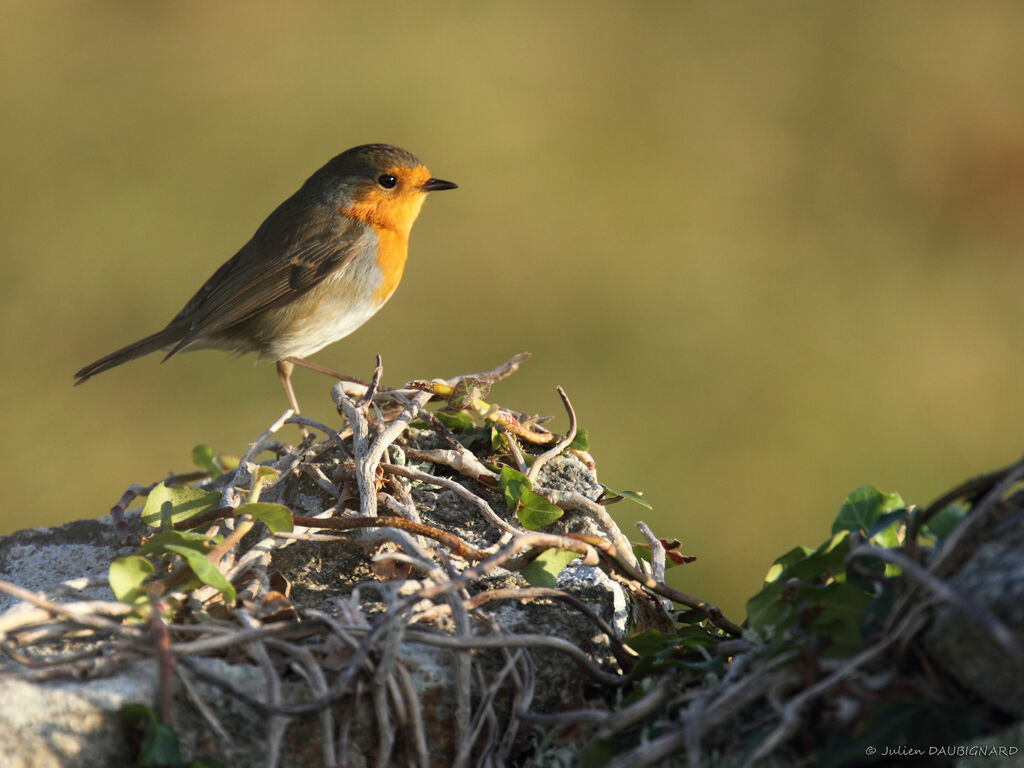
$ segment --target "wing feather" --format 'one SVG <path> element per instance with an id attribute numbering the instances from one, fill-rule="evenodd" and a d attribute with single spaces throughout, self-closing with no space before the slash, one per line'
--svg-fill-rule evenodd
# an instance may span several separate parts
<path id="1" fill-rule="evenodd" d="M 278 209 L 264 223 L 250 241 L 212 276 L 186 305 L 171 324 L 189 322 L 189 328 L 169 355 L 218 336 L 270 309 L 290 303 L 350 262 L 359 246 L 364 225 L 333 213 L 316 217 L 311 222 L 307 216 L 301 232 L 291 234 L 282 231 L 281 221 L 295 221 Z"/>

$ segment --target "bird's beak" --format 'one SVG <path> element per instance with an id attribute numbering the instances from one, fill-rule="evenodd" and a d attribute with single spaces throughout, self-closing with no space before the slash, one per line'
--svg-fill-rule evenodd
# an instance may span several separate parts
<path id="1" fill-rule="evenodd" d="M 430 178 L 426 182 L 422 184 L 420 188 L 425 191 L 437 191 L 448 190 L 457 188 L 457 184 L 452 182 L 434 178 Z"/>

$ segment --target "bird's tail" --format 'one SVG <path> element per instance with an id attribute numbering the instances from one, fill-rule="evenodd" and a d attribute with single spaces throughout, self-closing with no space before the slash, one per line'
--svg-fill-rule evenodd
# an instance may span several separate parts
<path id="1" fill-rule="evenodd" d="M 134 359 L 155 351 L 166 348 L 174 344 L 180 340 L 183 334 L 183 329 L 169 326 L 164 329 L 113 352 L 84 367 L 74 374 L 76 386 L 96 375 Z"/>

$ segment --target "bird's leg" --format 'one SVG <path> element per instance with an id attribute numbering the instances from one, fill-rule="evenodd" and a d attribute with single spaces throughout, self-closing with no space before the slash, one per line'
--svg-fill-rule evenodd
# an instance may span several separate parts
<path id="1" fill-rule="evenodd" d="M 283 360 L 278 362 L 278 369 L 280 374 L 282 364 L 286 364 L 289 366 L 288 371 L 289 376 L 294 365 L 298 365 L 339 380 L 354 383 L 365 387 L 369 386 L 367 382 L 361 380 L 338 372 L 320 365 L 298 357 L 288 357 Z M 286 384 L 286 390 L 290 391 L 290 385 Z"/>
<path id="2" fill-rule="evenodd" d="M 276 362 L 278 377 L 284 389 L 290 406 L 295 413 L 299 415 L 300 411 L 290 379 L 294 366 L 289 360 L 283 359 Z"/>
<path id="3" fill-rule="evenodd" d="M 290 406 L 297 416 L 300 412 L 299 408 L 291 382 L 291 374 L 294 368 L 294 364 L 287 359 L 277 361 L 276 367 L 279 379 L 284 389 Z M 307 437 L 308 433 L 304 426 L 300 426 L 300 431 L 303 438 Z"/>

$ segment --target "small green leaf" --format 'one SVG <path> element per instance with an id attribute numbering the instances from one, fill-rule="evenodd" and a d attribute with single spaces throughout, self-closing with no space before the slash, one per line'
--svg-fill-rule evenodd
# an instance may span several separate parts
<path id="1" fill-rule="evenodd" d="M 577 429 L 577 432 L 573 439 L 567 447 L 567 449 L 585 451 L 589 450 L 589 431 L 586 429 Z"/>
<path id="2" fill-rule="evenodd" d="M 532 586 L 552 588 L 556 586 L 558 574 L 571 562 L 580 556 L 579 553 L 553 548 L 544 551 L 519 571 Z"/>
<path id="3" fill-rule="evenodd" d="M 501 466 L 498 481 L 498 487 L 503 495 L 506 505 L 510 510 L 515 511 L 524 493 L 532 488 L 532 483 L 526 476 L 510 467 Z"/>
<path id="4" fill-rule="evenodd" d="M 167 548 L 170 545 L 187 547 L 203 554 L 213 545 L 214 539 L 198 533 L 171 530 L 158 533 L 145 542 L 137 551 L 138 555 L 163 555 L 173 551 Z"/>
<path id="5" fill-rule="evenodd" d="M 674 620 L 680 625 L 698 624 L 707 621 L 707 615 L 702 611 L 694 609 L 687 609 L 685 610 L 676 610 L 671 612 L 674 616 Z"/>
<path id="6" fill-rule="evenodd" d="M 884 494 L 873 486 L 868 485 L 853 491 L 842 504 L 832 527 L 833 534 L 843 531 L 869 531 L 882 514 L 903 508 L 906 506 L 899 493 Z"/>
<path id="7" fill-rule="evenodd" d="M 143 582 L 155 569 L 152 563 L 144 557 L 136 556 L 118 557 L 112 561 L 108 571 L 108 580 L 117 600 L 133 605 L 146 597 L 140 588 Z"/>
<path id="8" fill-rule="evenodd" d="M 259 480 L 261 483 L 272 482 L 276 480 L 280 477 L 280 471 L 269 466 L 247 463 L 247 469 L 254 480 Z"/>
<path id="9" fill-rule="evenodd" d="M 795 613 L 793 605 L 789 602 L 781 599 L 786 585 L 784 580 L 778 579 L 768 584 L 759 592 L 747 601 L 746 608 L 749 626 L 763 638 L 770 641 L 775 639 L 779 635 L 792 623 Z"/>
<path id="10" fill-rule="evenodd" d="M 160 724 L 153 708 L 143 705 L 135 704 L 122 707 L 119 714 L 123 720 L 138 725 L 145 723 L 145 729 L 139 755 L 135 765 L 148 767 L 181 765 L 181 759 L 179 738 L 173 726 Z"/>
<path id="11" fill-rule="evenodd" d="M 211 477 L 215 479 L 221 476 L 223 472 L 214 459 L 212 448 L 205 444 L 200 444 L 193 447 L 191 456 L 193 463 L 200 468 L 210 473 Z"/>
<path id="12" fill-rule="evenodd" d="M 221 453 L 216 455 L 215 460 L 225 473 L 235 470 L 238 466 L 240 461 L 240 457 L 230 454 Z"/>
<path id="13" fill-rule="evenodd" d="M 280 475 L 279 471 L 270 467 L 249 462 L 247 462 L 246 469 L 252 478 L 251 488 L 247 498 L 247 503 L 257 503 L 264 487 L 268 484 L 276 480 Z"/>
<path id="14" fill-rule="evenodd" d="M 775 560 L 765 577 L 765 585 L 781 580 L 796 578 L 808 581 L 823 580 L 843 571 L 845 559 L 848 549 L 848 532 L 844 531 L 833 536 L 815 550 L 801 546 L 797 546 Z"/>
<path id="15" fill-rule="evenodd" d="M 796 616 L 794 595 L 787 593 L 787 585 L 792 579 L 807 586 L 822 586 L 838 578 L 845 578 L 845 559 L 849 549 L 849 532 L 844 530 L 836 534 L 813 551 L 805 547 L 796 547 L 777 559 L 766 576 L 764 588 L 747 601 L 747 613 L 751 627 L 765 638 L 771 640 L 779 638 L 784 630 L 792 625 Z"/>
<path id="16" fill-rule="evenodd" d="M 814 550 L 803 546 L 797 546 L 775 560 L 764 578 L 764 583 L 767 584 L 776 581 L 788 567 L 798 562 L 807 558 Z"/>
<path id="17" fill-rule="evenodd" d="M 933 536 L 939 539 L 944 538 L 951 533 L 962 520 L 966 514 L 963 508 L 955 504 L 952 504 L 945 507 L 933 516 L 929 522 L 924 526 L 924 531 Z"/>
<path id="18" fill-rule="evenodd" d="M 845 573 L 845 560 L 849 550 L 849 532 L 844 530 L 834 535 L 806 557 L 791 564 L 784 573 L 784 579 L 796 578 L 808 582 L 825 582 L 835 577 L 842 577 Z"/>
<path id="19" fill-rule="evenodd" d="M 613 738 L 599 738 L 595 739 L 591 739 L 584 750 L 581 759 L 580 768 L 600 768 L 605 765 L 615 756 L 617 749 L 622 749 L 622 745 Z"/>
<path id="20" fill-rule="evenodd" d="M 535 530 L 543 528 L 557 520 L 564 514 L 562 510 L 544 497 L 531 490 L 523 489 L 520 498 L 520 507 L 516 513 L 517 518 L 524 527 L 530 530 Z"/>
<path id="21" fill-rule="evenodd" d="M 625 642 L 640 656 L 650 656 L 675 647 L 676 641 L 675 636 L 656 629 L 651 629 L 629 636 Z"/>
<path id="22" fill-rule="evenodd" d="M 677 640 L 677 644 L 681 650 L 686 650 L 713 645 L 716 641 L 716 636 L 709 632 L 705 627 L 699 626 L 684 626 L 677 629 L 675 633 Z"/>
<path id="23" fill-rule="evenodd" d="M 181 757 L 179 737 L 173 726 L 159 723 L 154 719 L 147 725 L 136 766 L 148 768 L 155 768 L 159 766 L 177 766 L 181 764 Z"/>
<path id="24" fill-rule="evenodd" d="M 219 570 L 201 553 L 190 547 L 171 544 L 167 544 L 164 548 L 168 551 L 178 554 L 185 558 L 190 568 L 203 583 L 215 587 L 223 595 L 226 602 L 230 603 L 234 602 L 236 595 L 235 589 Z"/>
<path id="25" fill-rule="evenodd" d="M 602 483 L 604 490 L 604 495 L 610 499 L 623 498 L 634 502 L 648 509 L 653 509 L 652 505 L 642 498 L 643 492 L 627 490 L 621 491 L 617 491 Z"/>
<path id="26" fill-rule="evenodd" d="M 161 482 L 151 490 L 141 513 L 142 520 L 152 527 L 165 527 L 219 506 L 221 493 L 213 491 L 206 491 L 188 486 L 170 487 Z"/>
<path id="27" fill-rule="evenodd" d="M 155 712 L 152 707 L 140 704 L 130 704 L 121 708 L 119 715 L 123 720 L 133 723 L 137 723 L 143 720 L 156 722 L 156 717 Z"/>
<path id="28" fill-rule="evenodd" d="M 286 507 L 279 504 L 263 502 L 241 504 L 236 510 L 236 516 L 248 514 L 264 523 L 273 533 L 293 531 L 292 512 Z"/>
<path id="29" fill-rule="evenodd" d="M 454 411 L 450 412 L 442 411 L 437 411 L 435 414 L 436 418 L 446 427 L 454 433 L 474 431 L 476 426 L 471 416 L 467 412 L 461 411 Z"/>
<path id="30" fill-rule="evenodd" d="M 886 548 L 894 548 L 900 546 L 903 542 L 903 537 L 900 530 L 900 525 L 906 522 L 909 516 L 909 512 L 905 507 L 893 511 L 884 513 L 877 518 L 875 522 L 865 534 L 866 538 Z"/>
<path id="31" fill-rule="evenodd" d="M 525 475 L 507 466 L 502 466 L 499 473 L 498 486 L 509 509 L 516 512 L 516 516 L 524 527 L 531 530 L 543 528 L 563 516 L 563 511 L 544 497 L 531 490 L 533 484 Z"/>
<path id="32" fill-rule="evenodd" d="M 825 641 L 822 648 L 823 656 L 846 658 L 860 650 L 862 643 L 860 629 L 862 620 L 873 599 L 871 595 L 856 587 L 842 582 L 834 582 L 823 586 L 811 585 L 798 588 L 794 595 L 794 603 L 806 602 L 814 606 L 808 626 L 809 631 Z"/>

